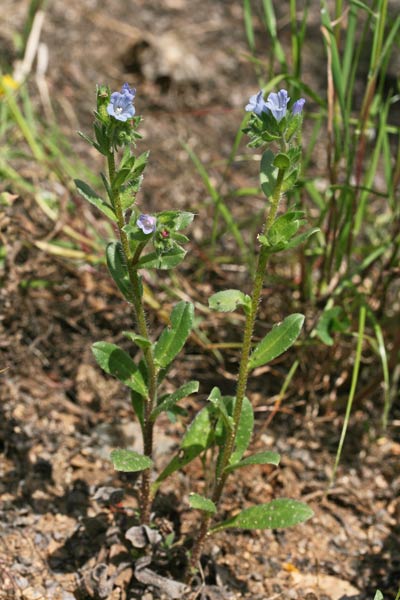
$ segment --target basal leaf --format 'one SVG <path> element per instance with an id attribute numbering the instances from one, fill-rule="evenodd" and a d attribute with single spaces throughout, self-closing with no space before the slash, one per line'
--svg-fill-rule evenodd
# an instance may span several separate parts
<path id="1" fill-rule="evenodd" d="M 84 198 L 90 203 L 97 207 L 101 212 L 113 221 L 117 223 L 117 217 L 112 207 L 108 204 L 87 184 L 81 180 L 75 178 L 75 182 L 78 191 L 81 195 Z"/>
<path id="2" fill-rule="evenodd" d="M 192 492 L 189 496 L 189 503 L 192 508 L 211 514 L 215 514 L 217 511 L 215 504 L 211 500 L 200 495 Z"/>
<path id="3" fill-rule="evenodd" d="M 111 460 L 115 469 L 118 471 L 127 472 L 136 472 L 145 470 L 152 467 L 153 461 L 148 457 L 131 450 L 120 449 L 116 449 L 111 452 Z"/>
<path id="4" fill-rule="evenodd" d="M 116 345 L 111 343 L 101 341 L 93 344 L 92 349 L 95 358 L 99 365 L 105 372 L 114 376 L 142 396 L 147 396 L 148 391 L 141 372 L 128 354 Z"/>
<path id="5" fill-rule="evenodd" d="M 238 307 L 243 306 L 246 310 L 250 308 L 251 298 L 239 290 L 233 289 L 230 289 L 221 291 L 214 294 L 209 298 L 209 307 L 213 310 L 224 312 L 234 312 Z"/>
<path id="6" fill-rule="evenodd" d="M 278 453 L 271 451 L 265 451 L 249 456 L 242 460 L 234 464 L 229 465 L 225 470 L 225 472 L 230 472 L 239 468 L 245 467 L 249 465 L 267 464 L 278 465 L 280 460 L 280 456 Z"/>
<path id="7" fill-rule="evenodd" d="M 303 522 L 312 517 L 314 513 L 306 504 L 292 499 L 281 498 L 273 500 L 267 504 L 263 504 L 248 508 L 242 511 L 233 517 L 219 524 L 212 529 L 210 533 L 214 533 L 217 531 L 228 528 L 254 529 L 273 529 L 290 527 Z"/>
<path id="8" fill-rule="evenodd" d="M 287 317 L 270 331 L 257 346 L 250 357 L 249 364 L 249 370 L 253 369 L 259 366 L 266 364 L 280 355 L 288 349 L 295 341 L 299 335 L 304 322 L 304 315 L 297 313 Z"/>
<path id="9" fill-rule="evenodd" d="M 155 346 L 154 357 L 158 365 L 162 367 L 169 365 L 182 348 L 193 326 L 194 314 L 194 306 L 189 302 L 182 301 L 177 304 L 172 311 L 170 319 L 171 325 L 163 331 L 158 341 Z"/>

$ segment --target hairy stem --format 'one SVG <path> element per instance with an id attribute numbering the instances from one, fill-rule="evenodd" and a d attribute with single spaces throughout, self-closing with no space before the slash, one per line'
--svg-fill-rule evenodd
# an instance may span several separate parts
<path id="1" fill-rule="evenodd" d="M 260 251 L 253 283 L 250 309 L 247 314 L 243 338 L 240 363 L 237 382 L 236 395 L 233 417 L 234 425 L 225 445 L 215 483 L 212 497 L 213 503 L 218 504 L 227 478 L 226 468 L 233 453 L 248 381 L 248 369 L 253 333 L 267 264 L 269 256 L 268 248 L 262 244 Z M 208 513 L 203 513 L 199 531 L 192 549 L 187 577 L 188 581 L 196 569 L 208 530 L 211 517 Z M 262 234 L 267 235 L 276 217 L 281 197 L 281 190 L 285 169 L 279 169 L 275 189 L 271 201 L 271 206 L 268 212 Z"/>
<path id="2" fill-rule="evenodd" d="M 133 291 L 131 298 L 138 330 L 140 335 L 148 340 L 150 340 L 142 298 L 140 278 L 137 272 L 136 263 L 139 256 L 133 256 L 130 249 L 128 237 L 123 228 L 126 224 L 121 202 L 119 191 L 113 191 L 113 196 L 112 200 L 117 219 L 117 224 L 121 243 L 126 262 L 127 269 L 129 278 Z M 148 396 L 145 400 L 145 406 L 143 422 L 143 436 L 144 454 L 150 458 L 152 457 L 153 445 L 153 424 L 150 417 L 155 402 L 157 387 L 157 371 L 151 347 L 146 347 L 143 351 L 149 375 L 149 387 Z M 150 481 L 151 471 L 148 469 L 142 472 L 142 480 L 140 498 L 140 506 L 141 520 L 142 524 L 148 524 L 150 519 Z M 110 152 L 108 156 L 108 167 L 110 183 L 112 189 L 112 183 L 115 173 L 115 160 L 114 153 Z"/>

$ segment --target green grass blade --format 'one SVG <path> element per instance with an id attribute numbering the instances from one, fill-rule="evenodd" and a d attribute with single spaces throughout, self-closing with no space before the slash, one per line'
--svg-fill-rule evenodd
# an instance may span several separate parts
<path id="1" fill-rule="evenodd" d="M 251 51 L 254 55 L 255 49 L 255 43 L 253 23 L 253 19 L 251 7 L 251 0 L 244 0 L 243 3 L 244 18 L 245 30 L 248 44 Z"/>
<path id="2" fill-rule="evenodd" d="M 345 92 L 344 81 L 337 42 L 331 22 L 326 2 L 322 0 L 321 19 L 322 25 L 325 32 L 324 38 L 327 49 L 331 57 L 331 67 L 334 84 L 342 115 L 343 121 L 346 121 L 347 116 L 346 112 L 345 97 Z"/>
<path id="3" fill-rule="evenodd" d="M 186 143 L 182 144 L 196 168 L 215 206 L 215 217 L 217 218 L 220 213 L 225 222 L 229 231 L 233 236 L 240 249 L 245 256 L 249 253 L 240 231 L 231 213 L 223 201 L 223 199 L 212 183 L 206 170 L 196 154 Z M 215 234 L 212 240 L 213 245 L 215 242 Z"/>
<path id="4" fill-rule="evenodd" d="M 281 44 L 280 44 L 277 32 L 277 28 L 275 12 L 272 0 L 262 0 L 263 9 L 264 13 L 264 23 L 267 30 L 272 40 L 273 48 L 273 55 L 278 61 L 281 67 L 285 72 L 289 72 L 284 50 Z"/>
<path id="5" fill-rule="evenodd" d="M 339 464 L 345 439 L 349 422 L 353 402 L 357 385 L 361 360 L 363 340 L 364 340 L 364 334 L 366 315 L 366 306 L 361 306 L 359 314 L 359 324 L 357 338 L 357 345 L 350 390 L 347 402 L 345 417 L 340 439 L 337 451 L 332 474 L 329 485 L 330 488 L 335 481 L 337 469 Z"/>

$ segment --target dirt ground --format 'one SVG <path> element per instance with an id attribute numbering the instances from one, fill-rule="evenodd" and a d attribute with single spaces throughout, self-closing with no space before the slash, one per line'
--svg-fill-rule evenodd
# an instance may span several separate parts
<path id="1" fill-rule="evenodd" d="M 310 521 L 293 529 L 258 532 L 228 531 L 208 540 L 203 557 L 203 569 L 188 594 L 169 595 L 165 578 L 177 579 L 182 568 L 182 535 L 196 531 L 196 514 L 189 510 L 188 495 L 197 476 L 202 481 L 201 465 L 195 463 L 163 486 L 155 508 L 154 522 L 164 536 L 175 531 L 177 544 L 169 551 L 159 546 L 150 565 L 132 561 L 132 545 L 123 535 L 135 522 L 135 478 L 115 473 L 108 458 L 112 447 L 124 445 L 140 450 L 139 431 L 123 388 L 97 369 L 89 349 L 99 339 L 121 343 L 121 330 L 132 328 L 130 311 L 100 263 L 76 262 L 44 252 L 37 244 L 60 236 L 61 227 L 46 217 L 33 197 L 16 194 L 12 205 L 2 216 L 1 229 L 8 249 L 0 287 L 0 395 L 0 599 L 32 600 L 198 598 L 205 599 L 371 600 L 377 587 L 391 600 L 400 584 L 400 408 L 394 404 L 387 432 L 379 430 L 383 404 L 378 359 L 366 351 L 362 361 L 361 391 L 357 396 L 335 485 L 326 494 L 341 430 L 352 367 L 353 339 L 320 349 L 300 347 L 258 372 L 250 383 L 249 396 L 256 407 L 254 450 L 274 449 L 282 453 L 281 467 L 255 466 L 231 477 L 221 507 L 222 515 L 276 497 L 291 497 L 308 502 L 316 513 Z M 145 115 L 141 149 L 150 148 L 151 157 L 140 202 L 146 212 L 175 207 L 198 211 L 187 259 L 176 275 L 148 276 L 148 320 L 155 335 L 161 330 L 164 315 L 179 298 L 191 297 L 201 318 L 198 332 L 208 336 L 209 342 L 238 341 L 241 321 L 207 312 L 207 295 L 219 289 L 249 286 L 249 275 L 231 238 L 222 232 L 218 242 L 219 263 L 208 259 L 212 206 L 204 202 L 206 192 L 181 142 L 189 143 L 210 171 L 215 182 L 220 180 L 243 114 L 243 105 L 259 86 L 247 53 L 241 1 L 151 0 L 55 0 L 48 5 L 41 38 L 50 53 L 46 77 L 53 113 L 79 159 L 99 170 L 102 166 L 74 131 L 90 132 L 96 84 L 105 83 L 117 90 L 125 80 L 137 88 L 137 112 Z M 195 335 L 167 380 L 170 389 L 190 378 L 200 380 L 200 394 L 185 404 L 192 416 L 216 384 L 225 393 L 233 393 L 238 356 L 234 348 L 221 355 Z M 61 200 L 60 222 L 96 240 L 96 233 L 104 233 L 93 212 L 74 196 L 75 209 L 70 209 L 68 187 L 44 179 L 24 162 L 22 172 L 43 190 L 52 190 Z M 266 283 L 265 298 L 278 288 L 279 294 L 261 309 L 258 334 L 292 310 L 305 310 L 294 287 L 281 285 Z M 305 49 L 306 83 L 318 91 L 324 89 L 323 57 L 317 16 Z M 10 53 L 12 32 L 21 28 L 28 3 L 5 0 L 0 23 L 0 49 Z M 165 465 L 165 455 L 174 449 L 185 425 L 164 421 L 158 427 L 155 461 L 158 469 Z M 225 189 L 256 185 L 257 163 L 236 161 L 225 180 Z M 239 221 L 260 208 L 260 200 L 232 196 L 232 210 Z M 280 407 L 275 401 L 293 359 L 298 357 L 301 365 Z M 106 499 L 104 488 L 123 488 L 123 499 L 115 505 Z M 268 61 L 272 57 L 260 23 L 256 42 Z M 279 20 L 283 43 L 289 34 L 283 6 Z M 32 82 L 41 110 L 50 110 Z"/>

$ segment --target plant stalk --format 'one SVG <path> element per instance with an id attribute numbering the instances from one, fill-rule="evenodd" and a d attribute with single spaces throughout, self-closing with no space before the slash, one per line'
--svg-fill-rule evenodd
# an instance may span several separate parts
<path id="1" fill-rule="evenodd" d="M 129 279 L 132 286 L 133 292 L 131 299 L 139 333 L 141 336 L 150 341 L 146 318 L 140 291 L 141 287 L 136 265 L 138 259 L 138 255 L 132 256 L 130 249 L 128 237 L 123 228 L 126 224 L 119 192 L 113 191 L 113 204 L 117 219 L 117 224 L 121 243 L 126 262 Z M 145 400 L 145 407 L 143 421 L 143 437 L 144 455 L 152 459 L 153 443 L 153 424 L 150 417 L 155 402 L 157 386 L 157 371 L 151 347 L 146 347 L 143 351 L 149 374 L 149 389 L 148 396 Z M 142 478 L 140 496 L 140 512 L 142 524 L 148 524 L 150 520 L 150 486 L 151 470 L 148 469 L 142 472 Z M 108 168 L 111 190 L 112 188 L 112 182 L 115 175 L 115 160 L 114 153 L 110 152 L 108 156 Z"/>
<path id="2" fill-rule="evenodd" d="M 247 386 L 248 376 L 248 367 L 251 349 L 253 333 L 269 254 L 268 248 L 262 244 L 259 254 L 254 278 L 250 309 L 247 314 L 243 338 L 234 409 L 233 418 L 234 425 L 231 431 L 224 449 L 211 500 L 218 505 L 228 475 L 225 470 L 228 465 L 233 452 Z M 187 576 L 187 582 L 191 579 L 193 572 L 196 570 L 212 516 L 208 513 L 203 513 L 199 531 L 192 549 Z M 262 234 L 267 235 L 275 219 L 281 197 L 281 190 L 285 169 L 279 169 L 275 189 L 271 201 L 271 206 L 266 218 Z"/>

